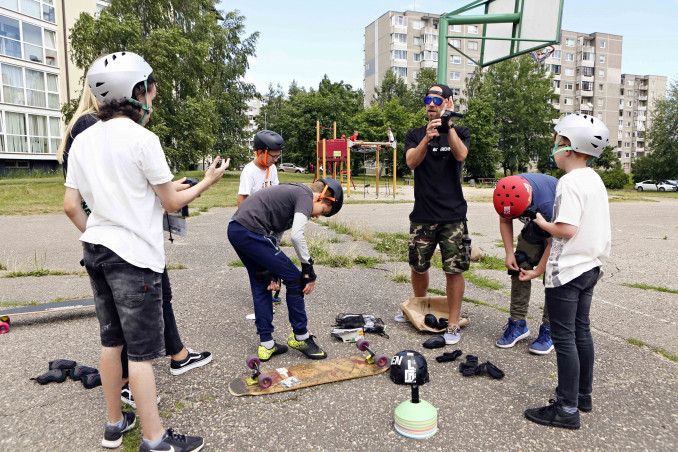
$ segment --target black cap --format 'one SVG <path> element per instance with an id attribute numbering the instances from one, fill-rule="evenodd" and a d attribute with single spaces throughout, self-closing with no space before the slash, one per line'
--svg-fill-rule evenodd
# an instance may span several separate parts
<path id="1" fill-rule="evenodd" d="M 447 99 L 454 96 L 450 87 L 444 84 L 435 84 L 437 85 L 432 85 L 431 88 L 433 87 L 437 87 L 441 88 L 442 92 L 443 93 L 439 93 L 436 91 L 432 91 L 429 87 L 429 91 L 426 93 L 428 94 L 440 94 L 443 98 Z"/>

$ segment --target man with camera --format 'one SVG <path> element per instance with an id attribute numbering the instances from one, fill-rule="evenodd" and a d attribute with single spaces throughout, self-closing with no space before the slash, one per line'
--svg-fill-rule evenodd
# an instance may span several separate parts
<path id="1" fill-rule="evenodd" d="M 462 165 L 468 154 L 470 142 L 470 132 L 466 127 L 456 126 L 452 123 L 454 107 L 452 90 L 446 85 L 438 84 L 429 88 L 424 100 L 429 121 L 426 126 L 408 130 L 405 139 L 405 156 L 408 167 L 414 171 L 414 190 L 415 204 L 410 216 L 409 260 L 411 268 L 411 279 L 415 297 L 426 297 L 429 283 L 428 269 L 436 246 L 440 246 L 446 280 L 446 290 L 449 307 L 449 323 L 444 337 L 447 344 L 456 344 L 461 338 L 458 322 L 465 283 L 462 272 L 469 268 L 469 246 L 465 247 L 461 240 L 468 232 L 466 224 L 467 205 L 462 193 L 461 180 Z M 404 321 L 404 316 L 398 315 L 396 321 Z"/>

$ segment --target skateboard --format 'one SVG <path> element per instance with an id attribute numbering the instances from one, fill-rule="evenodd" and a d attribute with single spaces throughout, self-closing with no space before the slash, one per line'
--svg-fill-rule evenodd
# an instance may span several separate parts
<path id="1" fill-rule="evenodd" d="M 380 374 L 389 369 L 390 360 L 385 355 L 376 353 L 369 348 L 369 342 L 363 339 L 355 343 L 360 350 L 369 352 L 364 356 L 353 356 L 345 358 L 326 359 L 266 372 L 261 372 L 261 363 L 256 354 L 247 358 L 247 366 L 254 371 L 251 375 L 242 376 L 232 380 L 229 384 L 229 392 L 235 396 L 255 396 L 295 390 L 307 387 L 357 378 Z"/>
<path id="2" fill-rule="evenodd" d="M 10 329 L 10 317 L 22 315 L 26 315 L 44 313 L 52 313 L 58 311 L 65 311 L 93 307 L 94 305 L 94 298 L 87 298 L 85 299 L 69 300 L 52 303 L 47 303 L 27 306 L 23 306 L 2 310 L 0 310 L 0 334 L 8 333 Z"/>

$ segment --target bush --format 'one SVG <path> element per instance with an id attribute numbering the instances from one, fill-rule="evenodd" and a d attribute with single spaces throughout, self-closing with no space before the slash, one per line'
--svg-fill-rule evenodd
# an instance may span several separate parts
<path id="1" fill-rule="evenodd" d="M 606 188 L 611 189 L 622 189 L 625 185 L 629 183 L 629 175 L 625 173 L 622 169 L 613 169 L 615 170 L 603 171 L 597 171 L 601 178 Z"/>

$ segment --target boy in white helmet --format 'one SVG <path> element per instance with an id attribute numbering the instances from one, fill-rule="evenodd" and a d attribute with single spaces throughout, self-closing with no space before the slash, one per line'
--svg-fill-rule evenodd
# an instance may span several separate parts
<path id="1" fill-rule="evenodd" d="M 607 192 L 600 176 L 586 165 L 602 153 L 609 141 L 609 131 L 602 121 L 590 115 L 574 114 L 563 117 L 554 128 L 554 146 L 551 155 L 558 167 L 567 172 L 557 183 L 553 214 L 553 220 L 550 224 L 538 212 L 534 221 L 541 228 L 552 235 L 551 249 L 547 259 L 542 259 L 535 270 L 521 269 L 520 280 L 528 280 L 544 274 L 546 305 L 550 319 L 552 340 L 557 354 L 558 374 L 557 398 L 547 406 L 525 410 L 525 415 L 529 420 L 544 425 L 574 429 L 580 428 L 579 410 L 587 412 L 592 410 L 591 396 L 593 375 L 594 349 L 590 328 L 589 313 L 594 287 L 601 274 L 601 267 L 609 256 L 611 245 L 611 232 Z"/>
<path id="2" fill-rule="evenodd" d="M 71 147 L 63 209 L 82 233 L 84 261 L 94 293 L 102 347 L 100 370 L 108 417 L 102 447 L 119 448 L 125 433 L 135 426 L 136 418 L 134 412 L 121 412 L 120 389 L 122 382 L 121 350 L 124 343 L 128 346 L 129 380 L 143 428 L 141 451 L 168 451 L 181 452 L 199 450 L 203 447 L 203 438 L 175 434 L 163 428 L 158 412 L 152 360 L 165 355 L 163 331 L 162 278 L 165 262 L 162 226 L 162 210 L 175 211 L 189 203 L 221 178 L 228 165 L 228 160 L 217 167 L 220 157 L 216 158 L 200 183 L 191 188 L 174 182 L 158 137 L 144 127 L 152 112 L 152 103 L 156 95 L 156 86 L 151 67 L 139 56 L 130 52 L 119 52 L 102 57 L 94 62 L 87 75 L 89 87 L 100 103 L 99 121 L 77 136 Z M 89 217 L 80 206 L 83 199 L 91 210 Z"/>

